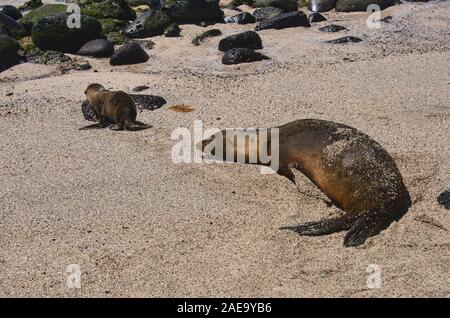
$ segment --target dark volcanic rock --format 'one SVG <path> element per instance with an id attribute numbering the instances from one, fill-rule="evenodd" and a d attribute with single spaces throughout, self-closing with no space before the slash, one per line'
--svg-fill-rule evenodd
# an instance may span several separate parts
<path id="1" fill-rule="evenodd" d="M 319 13 L 313 13 L 309 15 L 308 19 L 310 23 L 313 23 L 325 21 L 327 20 L 324 16 Z"/>
<path id="2" fill-rule="evenodd" d="M 444 208 L 449 209 L 450 209 L 450 189 L 449 189 L 440 194 L 437 200 L 440 205 L 444 206 Z"/>
<path id="3" fill-rule="evenodd" d="M 334 8 L 337 0 L 309 0 L 308 5 L 308 9 L 313 12 L 325 12 L 330 10 Z"/>
<path id="4" fill-rule="evenodd" d="M 11 5 L 1 5 L 0 8 L 0 13 L 7 15 L 15 20 L 22 18 L 22 15 L 20 11 L 15 7 Z"/>
<path id="5" fill-rule="evenodd" d="M 70 71 L 74 70 L 79 71 L 83 71 L 91 69 L 93 67 L 87 62 L 73 62 L 71 63 L 59 65 L 57 69 L 63 73 L 67 73 Z"/>
<path id="6" fill-rule="evenodd" d="M 132 89 L 133 92 L 141 92 L 141 91 L 149 89 L 150 87 L 145 85 L 141 85 L 139 86 L 138 86 Z"/>
<path id="7" fill-rule="evenodd" d="M 201 22 L 208 22 L 212 23 L 219 22 L 223 22 L 224 15 L 222 11 L 219 6 L 219 1 L 213 0 L 165 0 L 163 8 L 167 11 L 172 21 L 182 24 L 183 23 L 193 23 L 197 24 Z"/>
<path id="8" fill-rule="evenodd" d="M 143 110 L 154 110 L 160 108 L 167 103 L 165 99 L 159 96 L 152 95 L 138 94 L 129 94 L 135 103 L 138 109 Z M 95 122 L 99 121 L 97 115 L 94 109 L 87 99 L 82 102 L 81 108 L 83 116 L 86 120 Z"/>
<path id="9" fill-rule="evenodd" d="M 130 41 L 132 40 L 120 33 L 116 32 L 111 32 L 107 34 L 106 35 L 107 40 L 111 41 L 114 45 L 121 45 Z"/>
<path id="10" fill-rule="evenodd" d="M 332 24 L 330 25 L 329 25 L 319 28 L 319 31 L 324 32 L 332 33 L 341 31 L 346 30 L 348 29 L 342 26 Z"/>
<path id="11" fill-rule="evenodd" d="M 327 41 L 326 42 L 326 43 L 337 44 L 353 43 L 361 42 L 362 40 L 362 39 L 352 36 L 346 36 L 344 37 L 343 37 Z"/>
<path id="12" fill-rule="evenodd" d="M 285 12 L 281 9 L 272 7 L 266 7 L 262 8 L 258 8 L 254 10 L 253 15 L 256 19 L 257 22 L 262 21 L 266 19 L 272 18 L 280 15 L 284 13 Z"/>
<path id="13" fill-rule="evenodd" d="M 160 35 L 164 33 L 165 28 L 167 28 L 171 23 L 170 17 L 166 13 L 161 10 L 149 10 L 141 15 L 124 29 L 123 34 L 130 38 L 142 38 Z"/>
<path id="14" fill-rule="evenodd" d="M 138 109 L 145 110 L 153 110 L 157 109 L 161 107 L 167 103 L 165 99 L 159 96 L 142 94 L 130 94 L 131 97 L 135 103 L 138 108 Z"/>
<path id="15" fill-rule="evenodd" d="M 166 28 L 164 32 L 165 37 L 179 37 L 181 32 L 181 30 L 178 24 L 174 23 L 173 23 Z"/>
<path id="16" fill-rule="evenodd" d="M 22 5 L 18 7 L 18 10 L 21 11 L 32 10 L 40 7 L 43 6 L 42 0 L 29 0 Z"/>
<path id="17" fill-rule="evenodd" d="M 84 118 L 89 121 L 98 122 L 98 118 L 96 113 L 93 107 L 89 102 L 90 101 L 87 100 L 83 101 L 81 107 L 82 113 Z"/>
<path id="18" fill-rule="evenodd" d="M 87 4 L 80 9 L 82 14 L 101 19 L 107 18 L 111 18 L 128 21 L 136 19 L 136 14 L 133 9 L 129 6 L 125 0 L 106 0 L 102 1 L 94 1 Z"/>
<path id="19" fill-rule="evenodd" d="M 33 26 L 32 33 L 32 39 L 35 45 L 43 50 L 51 50 L 70 53 L 76 53 L 83 45 L 92 40 L 102 38 L 101 32 L 102 28 L 100 23 L 94 18 L 82 15 L 81 16 L 81 28 L 68 28 L 66 23 L 68 16 L 67 14 L 61 14 L 59 15 L 49 16 L 41 19 Z"/>
<path id="20" fill-rule="evenodd" d="M 97 57 L 111 57 L 114 53 L 114 44 L 110 41 L 103 39 L 97 39 L 89 42 L 84 45 L 83 46 L 78 52 L 79 55 Z"/>
<path id="21" fill-rule="evenodd" d="M 151 0 L 126 0 L 126 1 L 130 7 L 135 7 L 143 5 L 148 5 L 153 1 Z"/>
<path id="22" fill-rule="evenodd" d="M 28 33 L 26 29 L 19 23 L 14 19 L 6 14 L 0 13 L 0 33 L 3 34 L 7 35 L 14 38 L 19 39 L 28 35 Z"/>
<path id="23" fill-rule="evenodd" d="M 256 61 L 260 61 L 265 60 L 270 58 L 258 52 L 256 52 L 250 49 L 244 48 L 234 48 L 225 52 L 225 53 L 222 59 L 222 63 L 226 65 L 230 65 L 244 63 L 248 63 Z"/>
<path id="24" fill-rule="evenodd" d="M 35 24 L 44 17 L 49 16 L 56 15 L 65 14 L 67 10 L 67 5 L 61 4 L 47 4 L 33 10 L 28 13 L 18 21 L 27 29 L 27 31 L 31 33 L 32 28 L 34 24 Z"/>
<path id="25" fill-rule="evenodd" d="M 387 16 L 379 20 L 380 21 L 386 23 L 391 23 L 393 18 L 392 16 Z"/>
<path id="26" fill-rule="evenodd" d="M 271 18 L 262 21 L 258 23 L 256 27 L 256 31 L 267 29 L 281 29 L 301 26 L 306 27 L 311 27 L 307 17 L 304 13 L 300 11 L 295 12 L 287 13 Z"/>
<path id="27" fill-rule="evenodd" d="M 111 65 L 125 65 L 142 63 L 146 62 L 149 58 L 147 54 L 138 43 L 133 42 L 129 42 L 124 45 L 117 50 L 115 54 L 111 57 L 110 62 Z"/>
<path id="28" fill-rule="evenodd" d="M 256 23 L 256 19 L 254 16 L 247 12 L 243 12 L 241 13 L 233 16 L 227 17 L 225 17 L 224 20 L 227 24 L 228 23 L 247 24 Z"/>
<path id="29" fill-rule="evenodd" d="M 262 41 L 260 37 L 256 32 L 252 31 L 247 31 L 241 33 L 229 36 L 222 39 L 219 43 L 219 50 L 223 52 L 233 48 L 246 48 L 254 50 L 261 49 L 263 48 Z"/>
<path id="30" fill-rule="evenodd" d="M 1 72 L 14 65 L 19 63 L 20 59 L 17 53 L 19 49 L 19 45 L 17 41 L 10 37 L 6 35 L 0 34 L 0 72 Z"/>
<path id="31" fill-rule="evenodd" d="M 127 21 L 119 20 L 112 18 L 107 18 L 105 19 L 98 19 L 98 20 L 102 26 L 102 34 L 106 35 L 107 34 L 113 32 L 121 32 L 128 23 Z"/>
<path id="32" fill-rule="evenodd" d="M 35 48 L 28 51 L 24 54 L 27 62 L 36 64 L 53 65 L 58 64 L 71 63 L 72 59 L 68 56 L 60 52 L 50 50 L 44 51 L 40 50 L 39 48 Z"/>
<path id="33" fill-rule="evenodd" d="M 378 5 L 382 11 L 383 10 L 390 6 L 395 5 L 395 0 L 337 0 L 335 7 L 336 11 L 341 12 L 352 12 L 359 11 L 363 12 L 367 11 L 367 7 L 372 4 Z"/>
<path id="34" fill-rule="evenodd" d="M 290 12 L 299 10 L 298 9 L 298 5 L 297 0 L 258 0 L 254 1 L 253 6 L 254 8 L 263 7 L 275 7 L 281 9 L 285 12 Z"/>
<path id="35" fill-rule="evenodd" d="M 201 43 L 207 38 L 216 36 L 220 36 L 222 33 L 219 29 L 211 29 L 195 37 L 192 41 L 193 44 L 197 46 Z"/>

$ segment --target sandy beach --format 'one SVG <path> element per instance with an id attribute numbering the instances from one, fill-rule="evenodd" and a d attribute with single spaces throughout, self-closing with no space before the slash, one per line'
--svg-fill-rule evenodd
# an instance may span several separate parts
<path id="1" fill-rule="evenodd" d="M 73 297 L 450 297 L 450 211 L 438 204 L 437 197 L 450 187 L 450 1 L 434 1 L 426 3 L 406 3 L 383 10 L 380 17 L 393 16 L 390 23 L 383 22 L 380 29 L 369 29 L 365 23 L 369 13 L 322 13 L 329 20 L 306 27 L 260 31 L 265 53 L 271 60 L 232 66 L 223 65 L 217 46 L 223 36 L 253 29 L 254 25 L 217 24 L 206 28 L 183 24 L 180 38 L 152 37 L 156 47 L 147 51 L 150 58 L 146 63 L 127 66 L 110 66 L 108 60 L 71 56 L 91 63 L 92 70 L 62 73 L 57 66 L 23 63 L 0 73 L 0 297 Z M 328 207 L 320 198 L 326 198 L 305 176 L 295 173 L 301 192 L 287 179 L 277 175 L 262 175 L 258 166 L 234 164 L 174 164 L 171 158 L 172 147 L 171 132 L 179 126 L 193 130 L 194 120 L 201 120 L 205 128 L 270 127 L 301 118 L 326 119 L 355 127 L 378 141 L 395 159 L 413 200 L 413 205 L 402 219 L 358 248 L 343 248 L 344 232 L 321 237 L 302 237 L 279 227 L 332 217 L 342 213 L 335 207 Z M 80 127 L 89 124 L 80 113 L 85 87 L 95 81 L 110 89 L 130 92 L 135 86 L 146 85 L 151 87 L 142 93 L 162 96 L 168 103 L 159 109 L 139 112 L 138 118 L 154 128 L 137 132 L 117 132 L 109 130 L 79 131 Z M 333 23 L 348 27 L 339 36 L 350 35 L 364 39 L 359 43 L 335 45 L 324 42 L 338 35 L 319 32 L 318 28 Z M 77 263 L 81 269 L 81 289 L 68 289 L 66 267 Z M 381 288 L 367 288 L 368 268 L 372 263 L 381 267 Z M 219 28 L 224 35 L 208 39 L 198 47 L 190 43 L 195 35 L 212 28 Z M 170 105 L 192 105 L 194 112 L 179 113 L 169 110 Z"/>

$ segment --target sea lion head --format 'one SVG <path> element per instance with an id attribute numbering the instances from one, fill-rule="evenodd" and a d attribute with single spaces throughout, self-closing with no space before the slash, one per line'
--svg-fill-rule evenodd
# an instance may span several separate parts
<path id="1" fill-rule="evenodd" d="M 92 83 L 94 84 L 89 84 L 84 92 L 90 104 L 95 108 L 97 108 L 95 98 L 97 92 L 101 90 L 105 90 L 105 89 L 102 85 L 97 83 Z"/>
<path id="2" fill-rule="evenodd" d="M 260 152 L 259 146 L 260 138 L 258 129 L 249 130 L 239 129 L 228 129 L 224 130 L 218 131 L 202 141 L 200 145 L 198 145 L 201 149 L 204 155 L 213 157 L 220 160 L 244 163 L 254 163 L 259 162 Z M 269 142 L 265 141 L 262 145 L 267 146 Z"/>
<path id="3" fill-rule="evenodd" d="M 84 92 L 88 99 L 94 95 L 97 92 L 101 90 L 105 90 L 105 87 L 100 84 L 96 83 L 92 83 L 94 84 L 89 84 Z"/>

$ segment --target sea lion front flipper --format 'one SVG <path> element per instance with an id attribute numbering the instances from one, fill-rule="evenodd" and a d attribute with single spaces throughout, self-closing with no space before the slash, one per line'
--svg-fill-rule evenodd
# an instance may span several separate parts
<path id="1" fill-rule="evenodd" d="M 345 218 L 335 218 L 333 219 L 329 219 L 321 220 L 317 222 L 310 222 L 294 226 L 287 226 L 279 228 L 281 229 L 286 229 L 291 230 L 303 236 L 317 236 L 330 234 L 341 231 L 347 230 L 352 226 L 352 222 Z"/>

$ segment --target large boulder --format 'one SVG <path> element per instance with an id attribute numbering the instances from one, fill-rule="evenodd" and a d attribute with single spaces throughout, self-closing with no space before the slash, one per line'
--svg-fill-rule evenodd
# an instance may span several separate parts
<path id="1" fill-rule="evenodd" d="M 284 11 L 282 9 L 273 7 L 264 7 L 262 8 L 258 8 L 254 10 L 253 15 L 256 19 L 257 22 L 262 21 L 266 19 L 272 18 L 280 15 L 284 13 Z"/>
<path id="2" fill-rule="evenodd" d="M 20 11 L 15 7 L 11 5 L 1 5 L 0 8 L 0 13 L 2 13 L 9 16 L 15 20 L 22 18 L 22 15 Z"/>
<path id="3" fill-rule="evenodd" d="M 102 26 L 96 19 L 85 15 L 81 15 L 81 28 L 68 28 L 66 23 L 68 18 L 68 14 L 61 14 L 59 15 L 49 16 L 41 19 L 33 26 L 32 33 L 32 38 L 37 47 L 43 50 L 51 50 L 70 53 L 76 53 L 83 45 L 92 40 L 102 38 Z"/>
<path id="4" fill-rule="evenodd" d="M 95 57 L 111 57 L 114 53 L 114 45 L 111 41 L 103 39 L 97 39 L 88 42 L 82 46 L 82 47 L 78 52 L 79 55 Z"/>
<path id="5" fill-rule="evenodd" d="M 260 37 L 255 31 L 251 31 L 244 32 L 229 36 L 222 39 L 219 43 L 219 50 L 223 52 L 233 48 L 246 48 L 254 50 L 261 49 L 263 48 L 262 41 Z"/>
<path id="6" fill-rule="evenodd" d="M 380 8 L 382 10 L 390 6 L 395 5 L 395 0 L 337 0 L 335 7 L 336 11 L 345 12 L 363 11 L 367 11 L 367 7 L 372 4 L 378 5 Z"/>
<path id="7" fill-rule="evenodd" d="M 46 16 L 58 15 L 59 14 L 66 13 L 67 9 L 67 6 L 63 4 L 46 4 L 29 12 L 22 18 L 18 21 L 30 32 L 31 32 L 33 25 L 39 21 L 42 18 Z"/>
<path id="8" fill-rule="evenodd" d="M 101 19 L 107 18 L 111 18 L 128 21 L 136 19 L 136 14 L 127 3 L 125 0 L 105 0 L 100 2 L 93 2 L 82 7 L 81 12 L 82 14 Z"/>
<path id="9" fill-rule="evenodd" d="M 258 23 L 256 27 L 256 31 L 267 29 L 281 29 L 301 26 L 306 27 L 311 27 L 307 17 L 304 13 L 300 11 L 295 11 L 297 12 L 292 12 L 283 14 L 275 17 L 264 20 Z"/>
<path id="10" fill-rule="evenodd" d="M 28 33 L 26 29 L 19 23 L 15 20 L 9 16 L 2 13 L 0 13 L 0 33 L 10 36 L 14 38 L 19 39 L 28 35 Z"/>
<path id="11" fill-rule="evenodd" d="M 235 64 L 248 63 L 256 61 L 260 61 L 265 60 L 270 58 L 258 52 L 256 52 L 250 49 L 244 48 L 234 48 L 225 52 L 224 56 L 222 58 L 222 63 L 226 65 L 231 65 Z"/>
<path id="12" fill-rule="evenodd" d="M 308 5 L 308 9 L 313 12 L 325 12 L 330 10 L 334 8 L 336 4 L 336 0 L 309 0 Z"/>
<path id="13" fill-rule="evenodd" d="M 154 36 L 161 35 L 163 34 L 165 29 L 171 24 L 171 20 L 167 14 L 161 10 L 149 10 L 138 17 L 123 30 L 124 35 L 130 38 L 142 38 Z"/>
<path id="14" fill-rule="evenodd" d="M 17 52 L 20 47 L 17 41 L 10 37 L 6 35 L 0 34 L 0 72 L 19 62 L 19 58 Z"/>
<path id="15" fill-rule="evenodd" d="M 257 8 L 260 7 L 274 7 L 282 9 L 284 12 L 288 12 L 297 11 L 298 9 L 298 4 L 297 0 L 257 0 L 253 3 L 253 7 Z"/>
<path id="16" fill-rule="evenodd" d="M 227 17 L 224 18 L 225 23 L 229 23 L 246 24 L 256 23 L 256 18 L 251 14 L 247 12 L 243 12 L 236 15 Z"/>
<path id="17" fill-rule="evenodd" d="M 166 0 L 164 6 L 173 22 L 182 23 L 189 23 L 212 22 L 223 22 L 224 16 L 223 12 L 220 8 L 218 0 Z"/>
<path id="18" fill-rule="evenodd" d="M 142 63 L 146 62 L 149 58 L 148 54 L 142 48 L 138 43 L 134 42 L 129 42 L 124 45 L 117 50 L 115 54 L 111 57 L 110 62 L 111 65 L 126 65 Z"/>

